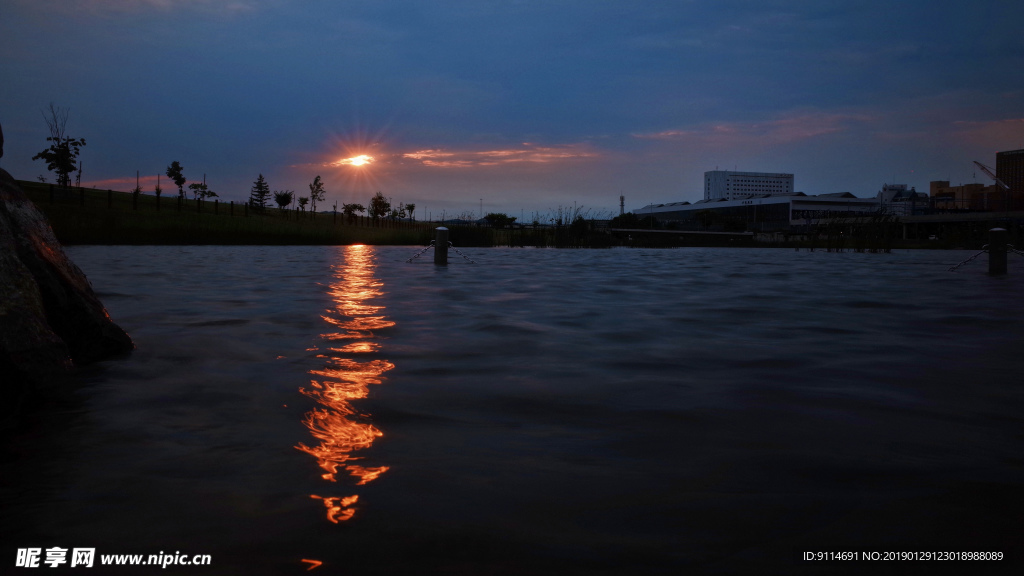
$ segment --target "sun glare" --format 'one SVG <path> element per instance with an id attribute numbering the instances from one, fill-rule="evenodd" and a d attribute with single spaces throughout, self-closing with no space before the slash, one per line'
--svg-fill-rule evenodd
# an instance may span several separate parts
<path id="1" fill-rule="evenodd" d="M 341 159 L 335 162 L 335 165 L 341 166 L 345 165 L 358 166 L 362 166 L 367 165 L 373 162 L 374 158 L 371 156 L 363 154 L 361 155 Z"/>

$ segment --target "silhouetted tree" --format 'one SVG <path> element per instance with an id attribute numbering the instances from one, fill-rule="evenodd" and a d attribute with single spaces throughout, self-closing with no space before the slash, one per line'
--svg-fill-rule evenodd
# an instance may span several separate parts
<path id="1" fill-rule="evenodd" d="M 133 196 L 133 209 L 137 204 L 138 196 L 141 194 L 142 190 L 139 180 L 139 173 L 137 170 L 137 183 L 135 188 L 133 188 L 131 192 Z"/>
<path id="2" fill-rule="evenodd" d="M 284 190 L 286 191 L 275 191 L 273 194 L 275 203 L 278 205 L 279 209 L 284 210 L 287 206 L 291 204 L 294 196 L 294 191 Z"/>
<path id="3" fill-rule="evenodd" d="M 355 218 L 355 214 L 364 212 L 366 209 L 363 205 L 356 203 L 352 203 L 348 204 L 343 204 L 343 213 L 346 217 L 347 220 L 351 223 Z"/>
<path id="4" fill-rule="evenodd" d="M 32 160 L 44 160 L 47 164 L 47 169 L 56 174 L 58 186 L 70 187 L 70 174 L 76 170 L 77 160 L 80 150 L 86 143 L 84 139 L 74 139 L 66 136 L 66 126 L 69 110 L 56 107 L 51 103 L 49 109 L 49 116 L 44 110 L 43 115 L 49 129 L 50 135 L 46 140 L 52 144 L 48 148 L 34 155 Z"/>
<path id="5" fill-rule="evenodd" d="M 405 205 L 405 209 L 406 209 L 410 218 L 413 218 L 413 214 L 415 210 L 416 206 L 414 203 L 410 203 Z"/>
<path id="6" fill-rule="evenodd" d="M 511 217 L 503 213 L 490 213 L 483 217 L 493 228 L 504 228 L 514 223 L 517 217 Z"/>
<path id="7" fill-rule="evenodd" d="M 270 195 L 270 190 L 268 185 L 262 174 L 260 173 L 251 190 L 249 201 L 249 205 L 256 210 L 262 212 L 265 208 Z"/>
<path id="8" fill-rule="evenodd" d="M 317 175 L 312 183 L 309 184 L 310 192 L 310 199 L 312 202 L 312 210 L 316 212 L 316 202 L 324 200 L 325 191 L 324 186 L 319 175 Z"/>
<path id="9" fill-rule="evenodd" d="M 203 182 L 189 184 L 189 188 L 193 193 L 193 199 L 204 199 L 212 197 L 218 197 L 217 193 L 209 189 L 206 183 L 204 174 Z"/>
<path id="10" fill-rule="evenodd" d="M 310 199 L 307 197 L 299 197 L 298 199 L 298 203 L 300 208 L 302 212 L 305 212 L 305 208 L 307 204 L 308 204 Z"/>
<path id="11" fill-rule="evenodd" d="M 159 211 L 160 209 L 160 200 L 162 193 L 162 189 L 160 185 L 160 174 L 157 174 L 158 179 L 157 183 L 154 188 L 154 192 L 156 197 L 156 210 Z"/>
<path id="12" fill-rule="evenodd" d="M 388 215 L 391 209 L 391 205 L 387 198 L 386 199 L 379 190 L 374 197 L 372 197 L 369 204 L 368 215 L 375 221 Z"/>
<path id="13" fill-rule="evenodd" d="M 639 227 L 639 218 L 635 213 L 627 212 L 612 218 L 609 224 L 609 228 L 617 228 L 634 229 Z"/>
<path id="14" fill-rule="evenodd" d="M 166 175 L 172 180 L 179 190 L 179 199 L 183 200 L 185 196 L 184 190 L 184 186 L 187 181 L 182 172 L 183 168 L 178 161 L 172 161 L 171 165 L 168 166 L 166 170 Z"/>

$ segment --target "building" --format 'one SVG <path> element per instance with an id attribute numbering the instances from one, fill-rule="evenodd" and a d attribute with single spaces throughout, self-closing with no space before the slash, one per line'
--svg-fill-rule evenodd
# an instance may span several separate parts
<path id="1" fill-rule="evenodd" d="M 1000 152 L 996 153 L 996 177 L 1008 186 L 1011 191 L 1019 194 L 1024 192 L 1024 149 Z"/>
<path id="2" fill-rule="evenodd" d="M 785 195 L 794 193 L 794 174 L 751 172 L 725 171 L 714 170 L 704 173 L 705 182 L 704 189 L 704 200 L 737 200 L 749 197 L 769 195 Z"/>
<path id="3" fill-rule="evenodd" d="M 929 197 L 927 193 L 917 192 L 913 186 L 909 188 L 904 184 L 884 184 L 882 190 L 877 194 L 878 208 L 887 213 L 903 216 L 918 214 L 923 214 L 930 209 Z"/>
<path id="4" fill-rule="evenodd" d="M 930 185 L 931 200 L 934 209 L 939 212 L 950 211 L 963 211 L 967 210 L 978 211 L 989 211 L 1001 206 L 999 188 L 995 185 L 986 185 L 979 183 L 970 183 L 951 187 L 949 181 L 932 181 Z"/>
<path id="5" fill-rule="evenodd" d="M 878 201 L 874 198 L 858 198 L 848 192 L 813 196 L 798 192 L 786 195 L 764 195 L 733 200 L 723 198 L 702 200 L 694 203 L 684 202 L 650 205 L 633 212 L 640 217 L 652 216 L 668 228 L 685 231 L 724 231 L 731 232 L 746 231 L 773 232 L 790 230 L 820 224 L 831 220 L 874 216 L 878 211 Z"/>

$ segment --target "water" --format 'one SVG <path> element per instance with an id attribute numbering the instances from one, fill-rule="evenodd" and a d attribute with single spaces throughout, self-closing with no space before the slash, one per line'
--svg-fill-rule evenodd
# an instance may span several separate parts
<path id="1" fill-rule="evenodd" d="M 42 420 L 5 444 L 3 552 L 30 546 L 95 547 L 98 554 L 210 554 L 211 567 L 168 567 L 181 574 L 293 574 L 321 561 L 314 574 L 551 574 L 832 573 L 840 566 L 802 563 L 798 555 L 805 550 L 1001 550 L 1007 561 L 959 566 L 976 574 L 1020 569 L 1024 504 L 1024 393 L 1021 388 L 1024 260 L 1011 255 L 1009 276 L 988 278 L 983 259 L 949 274 L 969 252 L 903 252 L 886 255 L 750 249 L 588 250 L 487 249 L 469 251 L 475 266 L 452 254 L 448 268 L 434 267 L 427 255 L 407 265 L 414 247 L 74 247 L 68 251 L 89 277 L 114 319 L 131 334 L 138 348 L 133 355 L 86 372 L 80 408 Z M 154 573 L 154 568 L 118 567 L 111 574 Z"/>

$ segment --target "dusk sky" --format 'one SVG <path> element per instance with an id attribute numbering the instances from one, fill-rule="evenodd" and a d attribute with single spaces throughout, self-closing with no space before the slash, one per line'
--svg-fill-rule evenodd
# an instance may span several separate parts
<path id="1" fill-rule="evenodd" d="M 0 0 L 0 117 L 6 144 L 0 165 L 19 179 L 54 178 L 33 155 L 47 146 L 42 110 L 52 103 L 69 109 L 68 135 L 85 138 L 82 185 L 129 190 L 139 169 L 146 194 L 173 159 L 180 162 L 189 181 L 206 179 L 223 200 L 242 201 L 260 172 L 273 190 L 292 189 L 305 196 L 315 175 L 324 176 L 328 204 L 367 201 L 377 189 L 397 202 L 416 203 L 418 217 L 460 214 L 497 211 L 524 218 L 576 203 L 598 214 L 618 213 L 618 197 L 625 194 L 627 211 L 651 203 L 701 199 L 703 172 L 715 168 L 794 173 L 796 190 L 811 194 L 846 191 L 872 197 L 884 183 L 904 183 L 927 191 L 929 180 L 989 183 L 971 161 L 994 165 L 996 151 L 1024 148 L 1024 2 L 1005 0 L 948 2 L 910 1 L 675 0 L 664 2 L 535 1 L 101 0 Z M 337 162 L 360 154 L 374 159 L 361 167 Z M 174 186 L 163 176 L 165 195 Z"/>

